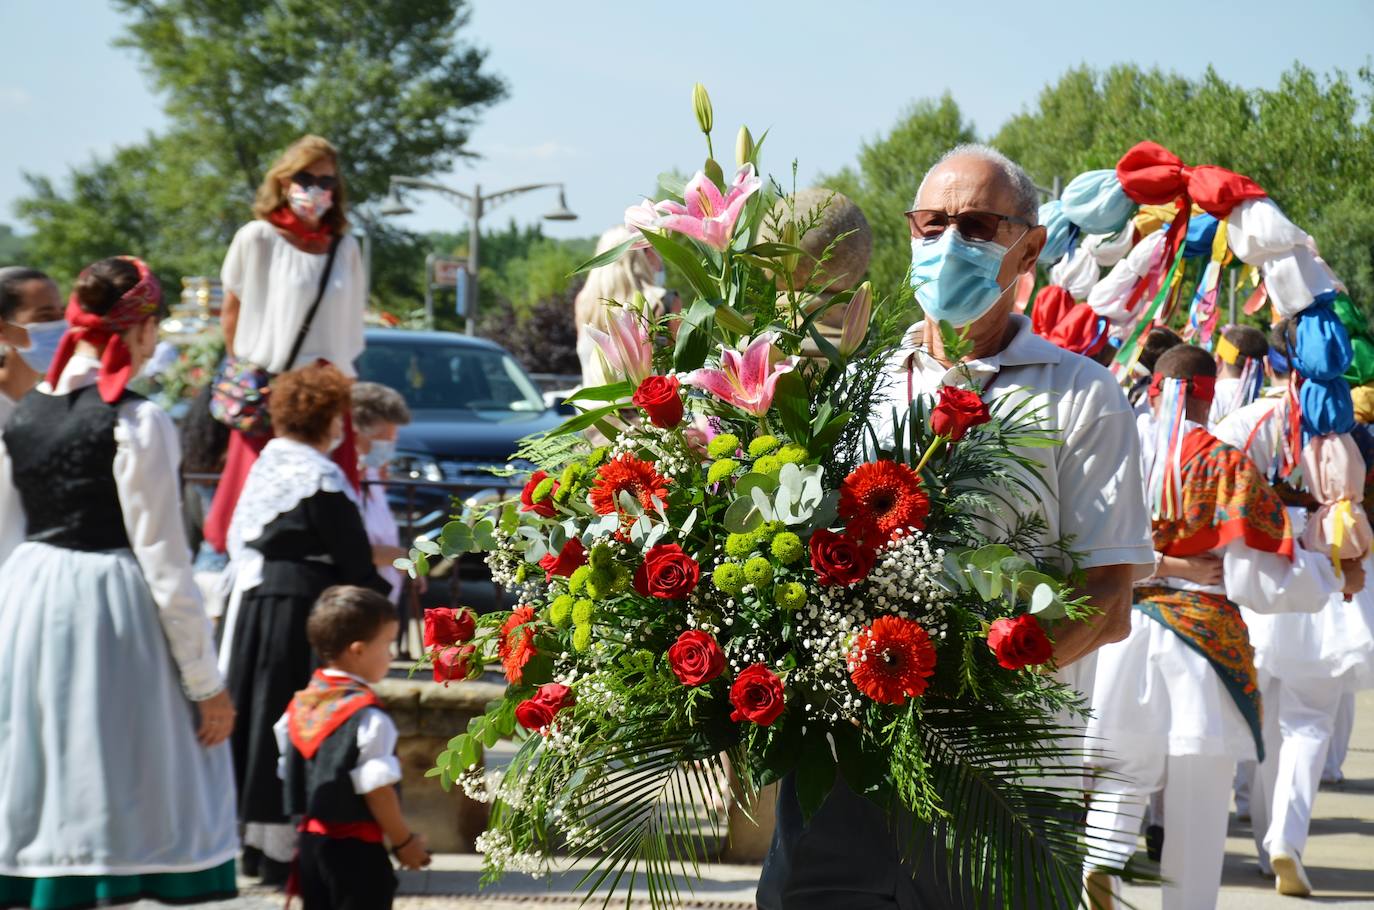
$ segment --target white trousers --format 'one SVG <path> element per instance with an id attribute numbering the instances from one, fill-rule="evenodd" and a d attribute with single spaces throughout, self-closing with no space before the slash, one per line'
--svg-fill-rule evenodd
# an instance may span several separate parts
<path id="1" fill-rule="evenodd" d="M 1312 813 L 1342 691 L 1331 679 L 1319 678 L 1280 679 L 1262 676 L 1261 691 L 1264 707 L 1264 737 L 1266 757 L 1253 776 L 1250 803 L 1252 824 L 1261 867 L 1269 870 L 1268 856 L 1280 842 L 1301 855 L 1307 841 Z"/>
<path id="2" fill-rule="evenodd" d="M 1353 691 L 1345 691 L 1341 696 L 1322 780 L 1338 782 L 1343 779 L 1342 767 L 1347 753 L 1354 723 L 1355 695 Z"/>
<path id="3" fill-rule="evenodd" d="M 1136 749 L 1126 757 L 1113 755 L 1100 761 L 1098 766 L 1112 778 L 1097 778 L 1087 818 L 1088 868 L 1123 868 L 1135 852 L 1141 824 L 1151 794 L 1163 787 L 1163 823 L 1166 832 L 1161 860 L 1163 910 L 1214 910 L 1219 894 L 1224 857 L 1230 793 L 1236 762 L 1230 757 L 1210 755 L 1178 756 Z"/>

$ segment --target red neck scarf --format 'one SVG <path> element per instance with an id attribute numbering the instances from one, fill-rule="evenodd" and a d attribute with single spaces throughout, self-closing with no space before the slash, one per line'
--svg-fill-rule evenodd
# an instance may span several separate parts
<path id="1" fill-rule="evenodd" d="M 369 687 L 350 677 L 338 676 L 321 670 L 316 671 L 307 688 L 296 693 L 287 709 L 289 737 L 293 745 L 307 760 L 313 758 L 325 739 L 359 711 L 367 707 L 380 706 L 381 702 Z"/>
<path id="2" fill-rule="evenodd" d="M 287 231 L 306 245 L 315 246 L 327 245 L 333 236 L 333 227 L 322 221 L 317 228 L 309 228 L 286 204 L 269 213 L 266 220 L 275 226 Z"/>
<path id="3" fill-rule="evenodd" d="M 158 312 L 162 298 L 160 283 L 143 261 L 134 257 L 120 257 L 134 265 L 138 272 L 138 282 L 122 295 L 113 307 L 103 316 L 83 310 L 75 293 L 70 296 L 65 315 L 69 327 L 60 342 L 46 378 L 50 386 L 55 388 L 78 343 L 82 340 L 102 349 L 101 362 L 97 383 L 102 400 L 111 404 L 119 400 L 132 376 L 132 357 L 120 333 L 137 326 Z"/>

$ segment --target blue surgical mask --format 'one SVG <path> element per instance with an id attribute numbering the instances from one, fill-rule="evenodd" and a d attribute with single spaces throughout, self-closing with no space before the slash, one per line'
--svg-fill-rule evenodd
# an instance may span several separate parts
<path id="1" fill-rule="evenodd" d="M 380 468 L 388 464 L 395 455 L 396 445 L 394 440 L 376 439 L 371 442 L 371 448 L 362 458 L 364 465 L 370 468 Z"/>
<path id="2" fill-rule="evenodd" d="M 29 336 L 30 344 L 28 348 L 20 351 L 20 355 L 29 366 L 40 374 L 46 374 L 57 351 L 60 342 L 68 327 L 66 320 L 55 320 L 47 322 L 28 324 L 24 326 Z"/>
<path id="3" fill-rule="evenodd" d="M 997 280 L 1003 260 L 1011 249 L 991 241 L 977 242 L 968 241 L 952 226 L 932 240 L 913 238 L 910 280 L 916 292 L 916 298 L 928 320 L 948 322 L 956 328 L 968 325 L 992 309 L 1011 286 L 1003 290 Z"/>

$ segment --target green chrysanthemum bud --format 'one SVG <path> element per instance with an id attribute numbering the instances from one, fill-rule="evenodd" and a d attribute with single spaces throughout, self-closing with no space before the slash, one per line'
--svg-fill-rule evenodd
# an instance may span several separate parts
<path id="1" fill-rule="evenodd" d="M 556 482 L 554 478 L 547 477 L 537 484 L 531 493 L 531 501 L 535 503 L 541 502 L 550 495 Z"/>
<path id="2" fill-rule="evenodd" d="M 737 563 L 725 562 L 717 566 L 712 574 L 712 581 L 717 588 L 727 594 L 737 595 L 742 591 L 744 580 L 743 568 Z"/>
<path id="3" fill-rule="evenodd" d="M 798 582 L 782 582 L 775 588 L 775 602 L 781 609 L 794 610 L 800 609 L 806 602 L 806 588 Z"/>
<path id="4" fill-rule="evenodd" d="M 755 548 L 757 539 L 753 533 L 731 533 L 726 537 L 725 549 L 728 556 L 738 559 L 742 559 L 748 556 Z"/>
<path id="5" fill-rule="evenodd" d="M 804 554 L 804 549 L 799 536 L 791 531 L 783 531 L 776 535 L 771 544 L 771 552 L 782 564 L 791 564 L 801 559 Z"/>
<path id="6" fill-rule="evenodd" d="M 579 652 L 583 652 L 587 650 L 591 643 L 591 639 L 592 629 L 590 625 L 580 625 L 575 628 L 572 639 L 573 649 Z"/>
<path id="7" fill-rule="evenodd" d="M 726 479 L 731 476 L 738 466 L 738 462 L 730 458 L 726 458 L 715 462 L 711 466 L 708 471 L 707 480 L 708 484 L 716 484 Z"/>
<path id="8" fill-rule="evenodd" d="M 756 460 L 753 468 L 755 472 L 766 475 L 771 475 L 776 474 L 781 470 L 782 464 L 777 455 L 768 454 L 761 457 Z"/>
<path id="9" fill-rule="evenodd" d="M 614 572 L 614 578 L 611 591 L 612 594 L 621 594 L 629 591 L 633 578 L 632 574 L 628 567 L 621 565 L 616 565 L 613 570 Z"/>
<path id="10" fill-rule="evenodd" d="M 775 450 L 779 444 L 779 440 L 774 435 L 760 435 L 750 442 L 748 450 L 749 454 L 755 458 L 766 455 Z"/>
<path id="11" fill-rule="evenodd" d="M 528 575 L 527 566 L 522 564 L 516 568 L 515 577 L 517 583 L 522 583 L 527 579 Z"/>
<path id="12" fill-rule="evenodd" d="M 729 433 L 722 433 L 712 438 L 707 447 L 708 454 L 711 458 L 718 459 L 732 457 L 740 447 L 740 440 L 736 435 Z"/>
<path id="13" fill-rule="evenodd" d="M 571 616 L 573 623 L 577 626 L 583 626 L 590 623 L 593 615 L 594 605 L 592 601 L 584 598 L 578 600 L 571 605 Z"/>
<path id="14" fill-rule="evenodd" d="M 776 453 L 775 457 L 782 463 L 800 464 L 806 461 L 809 456 L 808 452 L 804 447 L 794 444 L 789 444 L 781 447 Z"/>
<path id="15" fill-rule="evenodd" d="M 549 619 L 557 627 L 566 627 L 570 619 L 575 599 L 570 595 L 565 594 L 559 596 L 552 601 L 549 608 Z"/>
<path id="16" fill-rule="evenodd" d="M 588 564 L 575 569 L 569 578 L 568 585 L 570 592 L 574 594 L 579 594 L 584 590 L 587 580 L 594 571 Z"/>
<path id="17" fill-rule="evenodd" d="M 771 583 L 773 578 L 773 568 L 771 563 L 766 557 L 756 556 L 746 562 L 744 568 L 744 575 L 747 582 L 757 587 L 762 587 Z"/>
<path id="18" fill-rule="evenodd" d="M 595 569 L 608 568 L 613 565 L 614 556 L 613 549 L 604 543 L 598 543 L 592 547 L 588 555 L 588 564 Z"/>
<path id="19" fill-rule="evenodd" d="M 593 471 L 600 466 L 605 459 L 609 451 L 609 447 L 605 446 L 601 446 L 593 450 L 585 459 L 583 465 L 585 471 L 589 472 Z"/>
<path id="20" fill-rule="evenodd" d="M 612 568 L 598 568 L 592 570 L 591 574 L 587 577 L 584 589 L 587 596 L 594 599 L 601 599 L 611 595 L 616 581 L 616 575 Z"/>
<path id="21" fill-rule="evenodd" d="M 693 90 L 693 108 L 699 127 L 704 134 L 710 134 L 713 127 L 713 107 L 706 89 L 701 83 L 695 83 Z"/>

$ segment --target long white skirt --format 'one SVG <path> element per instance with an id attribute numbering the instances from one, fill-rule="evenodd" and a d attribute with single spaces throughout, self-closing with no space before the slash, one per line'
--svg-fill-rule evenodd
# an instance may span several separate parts
<path id="1" fill-rule="evenodd" d="M 233 859 L 237 851 L 233 774 L 228 743 L 207 750 L 195 740 L 196 712 L 184 694 L 148 587 L 131 551 L 81 552 L 30 542 L 20 545 L 0 567 L 0 874 L 25 877 L 156 874 L 207 870 Z"/>

